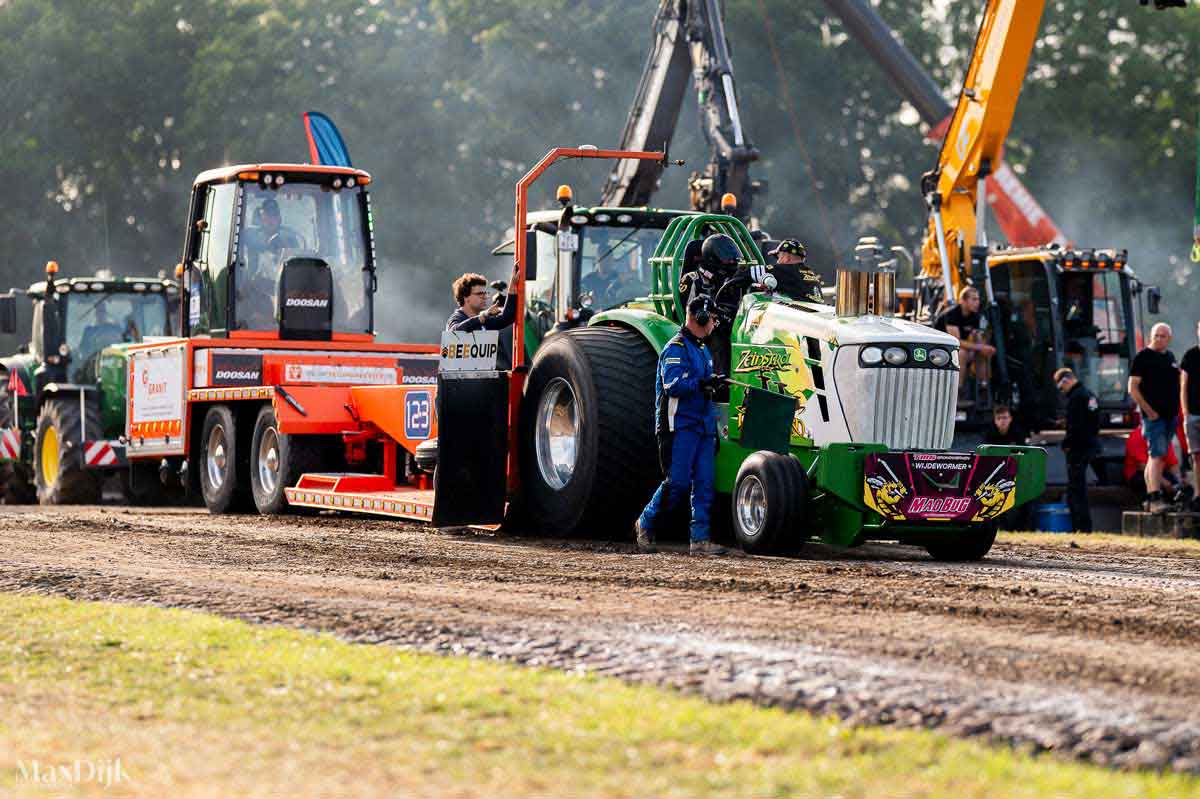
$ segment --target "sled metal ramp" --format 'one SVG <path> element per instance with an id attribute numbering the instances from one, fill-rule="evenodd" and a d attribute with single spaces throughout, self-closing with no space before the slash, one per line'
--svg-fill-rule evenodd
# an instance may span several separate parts
<path id="1" fill-rule="evenodd" d="M 314 473 L 303 475 L 295 487 L 285 489 L 289 504 L 302 507 L 345 511 L 431 522 L 433 511 L 433 490 L 407 486 L 398 486 L 387 476 L 370 474 L 330 474 Z"/>

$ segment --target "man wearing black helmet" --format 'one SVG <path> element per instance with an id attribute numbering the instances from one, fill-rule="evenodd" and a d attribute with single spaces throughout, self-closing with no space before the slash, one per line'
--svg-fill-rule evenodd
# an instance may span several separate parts
<path id="1" fill-rule="evenodd" d="M 709 295 L 716 304 L 717 331 L 710 341 L 713 359 L 719 372 L 727 372 L 729 364 L 730 331 L 742 298 L 752 284 L 761 283 L 771 271 L 770 267 L 757 263 L 744 265 L 740 248 L 729 235 L 716 233 L 704 239 L 696 269 L 682 276 L 679 290 L 685 303 L 697 296 Z"/>
<path id="2" fill-rule="evenodd" d="M 661 352 L 656 373 L 656 434 L 664 480 L 634 525 L 639 552 L 656 552 L 655 539 L 662 519 L 691 493 L 690 553 L 700 555 L 723 555 L 728 551 L 710 540 L 709 520 L 713 495 L 716 418 L 713 394 L 722 377 L 713 373 L 713 361 L 705 344 L 716 324 L 716 305 L 710 297 L 701 294 L 688 302 L 685 322 Z"/>
<path id="3" fill-rule="evenodd" d="M 821 292 L 822 286 L 820 277 L 806 265 L 806 247 L 797 239 L 784 239 L 767 255 L 776 259 L 772 273 L 777 281 L 778 291 L 796 300 L 819 303 L 824 302 Z"/>

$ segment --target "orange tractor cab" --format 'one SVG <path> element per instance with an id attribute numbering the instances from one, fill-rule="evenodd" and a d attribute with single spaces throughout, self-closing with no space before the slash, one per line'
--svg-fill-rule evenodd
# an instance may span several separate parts
<path id="1" fill-rule="evenodd" d="M 377 344 L 373 331 L 376 266 L 367 173 L 350 168 L 284 164 L 232 166 L 202 173 L 194 183 L 180 271 L 182 278 L 182 336 L 130 347 L 126 423 L 127 456 L 133 464 L 155 462 L 164 481 L 181 478 L 200 493 L 212 513 L 253 507 L 266 514 L 285 508 L 284 488 L 312 469 L 410 469 L 395 451 L 438 434 L 432 410 L 436 393 L 437 348 L 433 345 Z M 368 384 L 394 386 L 411 395 L 413 424 L 393 437 L 367 435 L 352 400 L 351 387 Z"/>

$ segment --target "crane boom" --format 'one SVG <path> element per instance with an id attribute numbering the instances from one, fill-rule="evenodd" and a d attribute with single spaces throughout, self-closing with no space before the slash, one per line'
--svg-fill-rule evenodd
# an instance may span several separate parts
<path id="1" fill-rule="evenodd" d="M 899 92 L 918 112 L 922 120 L 930 126 L 927 137 L 940 142 L 952 121 L 954 109 L 945 101 L 936 85 L 912 54 L 899 42 L 891 30 L 866 0 L 824 0 L 828 8 L 840 17 L 847 29 L 872 57 L 891 80 Z M 1035 246 L 1053 242 L 1067 244 L 1066 236 L 1006 163 L 993 164 L 993 172 L 987 179 L 988 200 L 999 225 L 1009 243 L 1015 246 Z"/>
<path id="2" fill-rule="evenodd" d="M 653 23 L 654 37 L 621 138 L 621 150 L 669 146 L 690 77 L 697 97 L 702 132 L 710 148 L 710 160 L 703 171 L 693 173 L 688 180 L 692 209 L 720 213 L 722 195 L 732 192 L 738 199 L 737 215 L 748 218 L 756 191 L 763 191 L 762 184 L 749 178 L 748 165 L 759 158 L 759 151 L 749 144 L 742 124 L 720 2 L 716 0 L 661 0 Z M 662 175 L 663 163 L 620 161 L 602 191 L 601 205 L 631 207 L 648 205 Z"/>
<path id="3" fill-rule="evenodd" d="M 943 277 L 948 298 L 963 284 L 965 254 L 971 245 L 986 244 L 982 198 L 978 183 L 998 166 L 1004 142 L 1009 130 L 1044 8 L 1044 0 L 988 0 L 961 93 L 941 146 L 937 167 L 922 180 L 922 189 L 932 212 L 922 252 L 922 277 L 929 278 Z"/>
<path id="4" fill-rule="evenodd" d="M 677 122 L 690 73 L 691 59 L 687 44 L 686 13 L 681 13 L 677 0 L 661 0 L 653 22 L 654 39 L 644 66 L 618 149 L 640 151 L 652 147 L 669 147 Z M 619 161 L 610 175 L 602 192 L 601 205 L 611 207 L 634 207 L 648 205 L 658 186 L 664 165 L 657 161 L 628 159 Z"/>

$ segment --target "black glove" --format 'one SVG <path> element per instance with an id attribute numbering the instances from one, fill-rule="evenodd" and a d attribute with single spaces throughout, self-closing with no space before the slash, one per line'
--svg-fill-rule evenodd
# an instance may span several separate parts
<path id="1" fill-rule="evenodd" d="M 714 374 L 705 378 L 700 381 L 700 386 L 706 398 L 711 400 L 718 389 L 727 379 L 725 375 Z"/>

